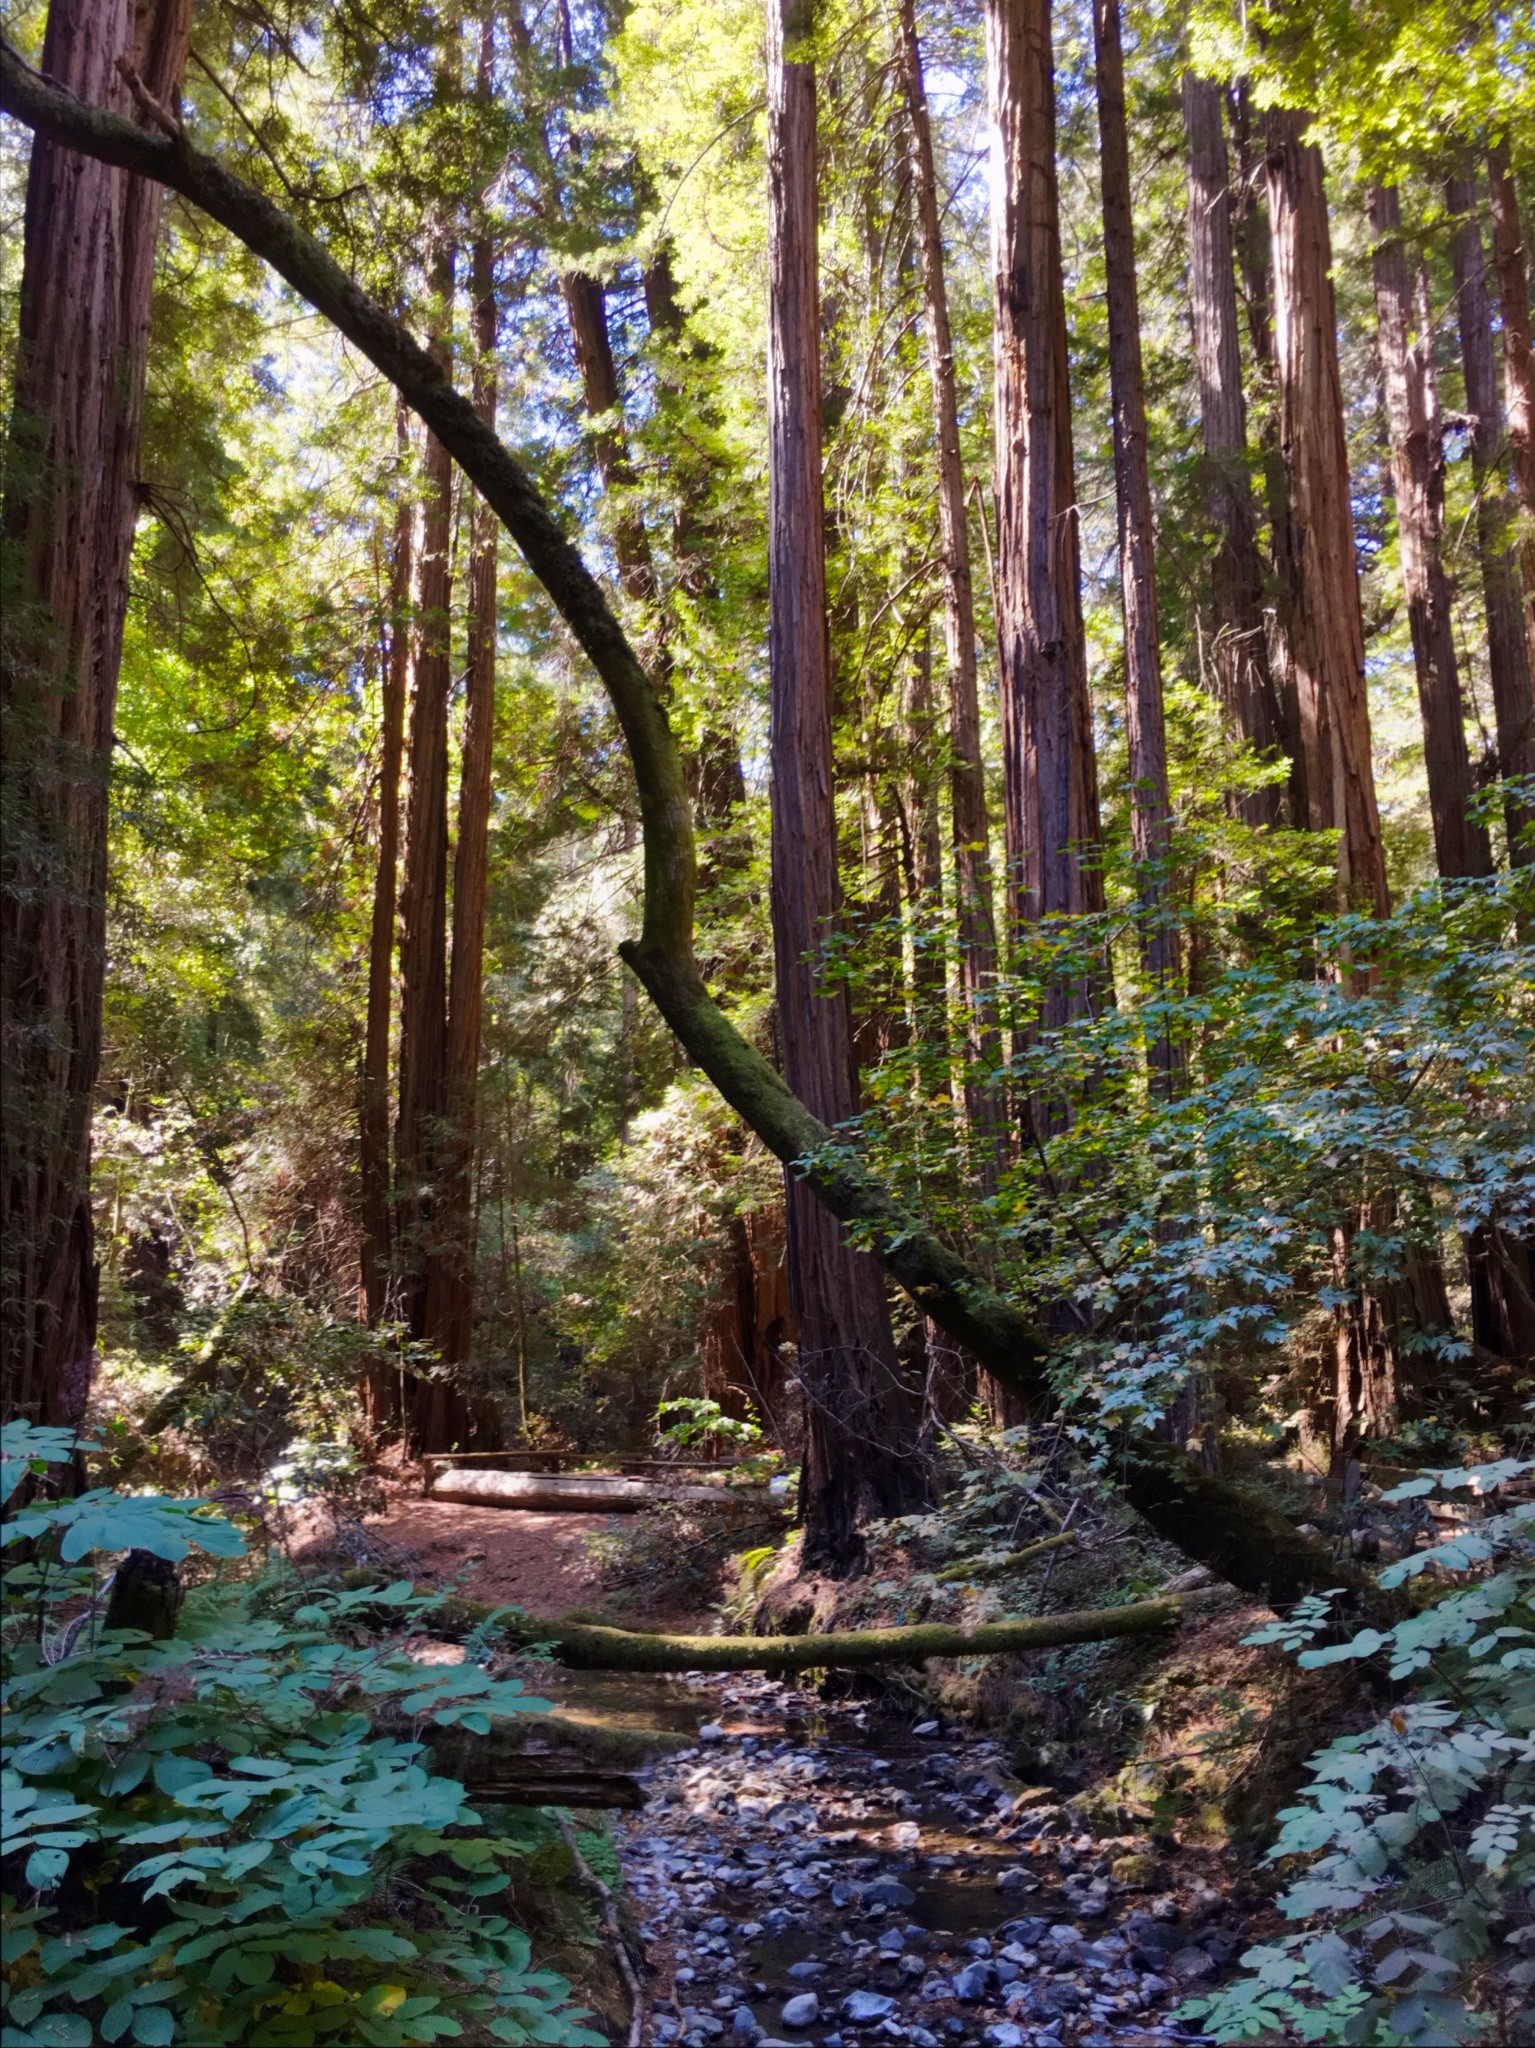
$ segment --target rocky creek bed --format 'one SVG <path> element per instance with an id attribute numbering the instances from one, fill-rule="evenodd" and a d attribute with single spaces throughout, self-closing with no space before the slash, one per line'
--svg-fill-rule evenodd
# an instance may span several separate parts
<path id="1" fill-rule="evenodd" d="M 890 2041 L 926 2048 L 1139 2048 L 1191 2038 L 1169 2014 L 1247 1945 L 1242 1898 L 1213 1852 L 1154 1844 L 1146 1835 L 1095 1836 L 1058 1793 L 1014 1779 L 998 1742 L 963 1727 L 884 1714 L 858 1700 L 826 1703 L 791 1683 L 753 1677 L 688 1679 L 700 1717 L 697 1744 L 654 1767 L 647 1806 L 620 1826 L 619 1854 L 652 1975 L 647 2048 L 871 2047 Z"/>

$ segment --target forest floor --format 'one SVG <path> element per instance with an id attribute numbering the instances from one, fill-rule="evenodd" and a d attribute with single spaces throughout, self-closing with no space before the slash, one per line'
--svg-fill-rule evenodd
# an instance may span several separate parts
<path id="1" fill-rule="evenodd" d="M 1192 2037 L 1170 2016 L 1185 1999 L 1217 1981 L 1274 1917 L 1244 1841 L 1310 1741 L 1308 1702 L 1275 1691 L 1275 1659 L 1242 1641 L 1265 1615 L 1226 1589 L 1212 1588 L 1166 1643 L 1088 1645 L 1059 1656 L 989 1660 L 973 1671 L 946 1665 L 849 1685 L 761 1678 L 548 1673 L 558 1705 L 692 1735 L 694 1745 L 651 1766 L 644 1810 L 618 1824 L 616 1848 L 649 1977 L 644 2048 L 882 2048 L 1142 2048 Z M 664 1518 L 541 1513 L 432 1502 L 392 1481 L 387 1511 L 357 1528 L 373 1562 L 426 1584 L 543 1614 L 599 1608 L 630 1626 L 716 1627 L 739 1527 L 680 1535 Z M 795 1573 L 792 1543 L 780 1556 L 770 1606 L 828 1626 L 882 1619 L 913 1590 L 909 1558 L 885 1547 L 875 1576 L 839 1588 Z M 1074 1606 L 1098 1591 L 1087 1576 L 1061 1593 Z M 1124 1571 L 1083 1557 L 1062 1569 Z"/>

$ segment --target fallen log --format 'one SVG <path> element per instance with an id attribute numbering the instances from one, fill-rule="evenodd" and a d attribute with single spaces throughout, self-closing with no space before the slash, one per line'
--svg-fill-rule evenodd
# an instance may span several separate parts
<path id="1" fill-rule="evenodd" d="M 516 1806 L 614 1810 L 637 1810 L 646 1804 L 646 1793 L 638 1779 L 624 1773 L 574 1770 L 554 1771 L 539 1767 L 535 1759 L 527 1759 L 514 1770 L 500 1770 L 492 1776 L 478 1778 L 472 1772 L 460 1775 L 467 1800 Z"/>
<path id="2" fill-rule="evenodd" d="M 968 1657 L 1003 1654 L 1153 1633 L 1175 1626 L 1182 1610 L 1178 1599 L 1162 1599 L 1115 1607 L 969 1625 L 923 1624 L 805 1635 L 725 1637 L 651 1634 L 571 1620 L 525 1621 L 526 1638 L 548 1645 L 562 1664 L 578 1669 L 664 1672 L 761 1670 L 772 1674 L 822 1668 L 861 1668 L 891 1663 L 916 1663 L 932 1657 Z"/>
<path id="3" fill-rule="evenodd" d="M 999 1576 L 1018 1569 L 1040 1556 L 1074 1544 L 1077 1539 L 1075 1531 L 1068 1530 L 1008 1553 L 992 1555 L 983 1554 L 971 1559 L 961 1560 L 934 1573 L 937 1584 L 967 1583 L 975 1580 Z"/>
<path id="4" fill-rule="evenodd" d="M 602 1474 L 553 1474 L 462 1469 L 454 1467 L 439 1474 L 430 1487 L 429 1499 L 511 1509 L 605 1513 L 633 1513 L 666 1501 L 716 1505 L 736 1498 L 765 1496 L 765 1488 L 736 1489 L 681 1483 L 670 1485 L 663 1482 Z"/>

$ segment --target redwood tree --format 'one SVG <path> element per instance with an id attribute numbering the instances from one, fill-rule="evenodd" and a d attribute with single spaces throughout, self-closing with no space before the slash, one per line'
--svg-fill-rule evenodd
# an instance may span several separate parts
<path id="1" fill-rule="evenodd" d="M 1205 502 L 1215 541 L 1210 568 L 1210 644 L 1217 693 L 1237 731 L 1258 752 L 1272 754 L 1285 747 L 1282 714 L 1270 666 L 1264 602 L 1265 575 L 1250 477 L 1247 409 L 1242 375 L 1230 167 L 1223 126 L 1221 86 L 1190 71 L 1183 78 L 1182 99 L 1186 140 L 1189 208 L 1189 295 L 1195 366 L 1199 385 Z M 1282 813 L 1281 788 L 1272 783 L 1242 799 L 1242 815 L 1254 826 L 1276 825 Z"/>
<path id="2" fill-rule="evenodd" d="M 986 0 L 986 33 L 991 162 L 991 244 L 994 286 L 995 470 L 998 527 L 996 577 L 1009 897 L 1015 923 L 1100 910 L 1103 880 L 1093 857 L 1099 840 L 1099 809 L 1080 590 L 1080 564 L 1055 150 L 1056 123 L 1050 0 Z M 1045 1023 L 1059 1024 L 1087 997 L 1079 979 L 1061 977 L 1046 992 Z"/>
<path id="3" fill-rule="evenodd" d="M 1446 197 L 1453 220 L 1452 249 L 1467 412 L 1471 419 L 1471 451 L 1476 500 L 1476 523 L 1500 774 L 1505 778 L 1535 775 L 1535 694 L 1532 690 L 1531 654 L 1523 617 L 1518 554 L 1512 531 L 1511 508 L 1502 473 L 1503 422 L 1475 178 L 1464 176 L 1449 180 Z M 1504 811 L 1511 861 L 1515 865 L 1535 862 L 1535 805 L 1511 792 L 1505 795 Z"/>
<path id="4" fill-rule="evenodd" d="M 821 452 L 822 431 L 816 169 L 816 83 L 814 66 L 796 53 L 806 27 L 802 11 L 768 0 L 769 331 L 768 420 L 772 827 L 771 890 L 778 1014 L 786 1084 L 832 1127 L 857 1109 L 846 986 L 826 984 L 821 954 L 837 930 L 841 908 L 834 796 Z M 858 1526 L 865 1515 L 908 1512 L 927 1495 L 911 1406 L 898 1375 L 883 1282 L 872 1260 L 850 1248 L 840 1225 L 792 1171 L 786 1177 L 789 1291 L 798 1324 L 807 1443 L 801 1492 L 806 1566 L 843 1573 L 857 1568 L 863 1551 Z"/>
<path id="5" fill-rule="evenodd" d="M 1487 152 L 1494 260 L 1498 283 L 1508 443 L 1517 494 L 1524 521 L 1521 550 L 1527 643 L 1531 667 L 1535 670 L 1535 347 L 1532 343 L 1529 264 L 1507 145 L 1501 141 Z"/>
<path id="6" fill-rule="evenodd" d="M 161 187 L 36 138 L 28 167 L 15 384 L 6 458 L 4 613 L 0 692 L 6 730 L 0 918 L 4 973 L 0 1042 L 4 1111 L 0 1159 L 0 1382 L 3 1411 L 62 1426 L 79 1420 L 89 1390 L 95 1349 L 97 1276 L 90 1194 L 90 1126 L 101 1051 L 108 795 L 114 712 L 137 502 L 137 458 Z M 125 59 L 161 105 L 177 104 L 188 39 L 191 0 L 52 0 L 41 59 L 43 74 L 85 102 L 131 114 L 135 103 L 116 66 Z"/>
<path id="7" fill-rule="evenodd" d="M 1155 565 L 1155 548 L 1119 0 L 1094 0 L 1093 11 L 1115 468 L 1124 644 L 1126 725 L 1131 789 L 1132 838 L 1141 918 L 1141 954 L 1149 980 L 1168 997 L 1178 993 L 1179 949 L 1176 928 L 1168 914 L 1172 821 L 1167 764 Z M 1179 1063 L 1178 1049 L 1165 1033 L 1153 1049 L 1153 1064 L 1164 1085 L 1173 1084 Z"/>
<path id="8" fill-rule="evenodd" d="M 1469 815 L 1472 781 L 1456 653 L 1450 589 L 1442 558 L 1444 491 L 1442 436 L 1425 273 L 1419 267 L 1419 304 L 1415 307 L 1396 188 L 1376 185 L 1369 192 L 1379 353 L 1391 455 L 1399 548 L 1425 740 L 1425 757 L 1438 870 L 1446 878 L 1490 874 L 1491 857 L 1487 834 Z"/>
<path id="9" fill-rule="evenodd" d="M 1286 505 L 1276 541 L 1289 665 L 1287 719 L 1293 739 L 1292 815 L 1298 827 L 1339 831 L 1338 893 L 1342 902 L 1384 915 L 1390 907 L 1373 771 L 1364 661 L 1364 646 L 1337 335 L 1330 231 L 1321 152 L 1306 136 L 1311 116 L 1297 109 L 1273 108 L 1266 117 L 1266 164 L 1275 308 L 1275 343 Z"/>

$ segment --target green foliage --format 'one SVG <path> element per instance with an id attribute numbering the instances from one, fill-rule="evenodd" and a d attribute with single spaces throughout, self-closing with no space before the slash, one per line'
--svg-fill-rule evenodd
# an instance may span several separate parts
<path id="1" fill-rule="evenodd" d="M 660 1439 L 682 1450 L 712 1439 L 721 1439 L 734 1445 L 749 1445 L 761 1442 L 761 1426 L 751 1419 L 728 1416 L 711 1397 L 671 1397 L 659 1405 L 656 1412 L 657 1432 Z"/>
<path id="2" fill-rule="evenodd" d="M 1368 1729 L 1340 1737 L 1313 1756 L 1299 1803 L 1284 1812 L 1270 1861 L 1305 1865 L 1279 1900 L 1286 1918 L 1314 1922 L 1314 1929 L 1252 1948 L 1241 1958 L 1247 1974 L 1180 2009 L 1216 2041 L 1261 2040 L 1291 2031 L 1306 2041 L 1422 2047 L 1478 2039 L 1527 1999 L 1535 1974 L 1535 1508 L 1524 1499 L 1402 1559 L 1379 1574 L 1382 1588 L 1398 1587 L 1428 1571 L 1472 1577 L 1468 1586 L 1434 1588 L 1431 1603 L 1387 1629 L 1368 1628 L 1339 1643 L 1300 1650 L 1306 1668 L 1356 1661 L 1378 1665 L 1410 1693 Z M 1535 1472 L 1535 1459 L 1507 1459 L 1478 1467 L 1424 1473 L 1386 1497 L 1399 1502 L 1467 1488 L 1477 1497 Z M 1329 1628 L 1329 1594 L 1246 1639 L 1291 1650 Z"/>
<path id="3" fill-rule="evenodd" d="M 359 1628 L 382 1613 L 418 1625 L 437 1603 L 405 1584 L 254 1603 L 249 1582 L 213 1581 L 190 1595 L 177 1637 L 165 1642 L 105 1625 L 104 1560 L 131 1545 L 176 1560 L 194 1545 L 221 1558 L 244 1550 L 238 1531 L 194 1502 L 157 1502 L 98 1490 L 71 1502 L 35 1500 L 5 1523 L 6 1541 L 26 1541 L 29 1561 L 6 1571 L 4 1646 L 5 2040 L 18 2048 L 129 2041 L 148 2047 L 190 2039 L 286 2048 L 333 2040 L 402 2048 L 436 2040 L 599 2045 L 569 2004 L 569 1985 L 533 1964 L 529 1941 L 503 1910 L 518 1864 L 542 1839 L 537 1827 L 515 1815 L 471 1810 L 461 1785 L 434 1772 L 419 1738 L 434 1725 L 488 1732 L 492 1716 L 543 1711 L 548 1705 L 474 1663 L 425 1665 Z M 6 1471 L 16 1478 L 72 1454 L 62 1435 L 16 1423 L 5 1428 Z"/>

